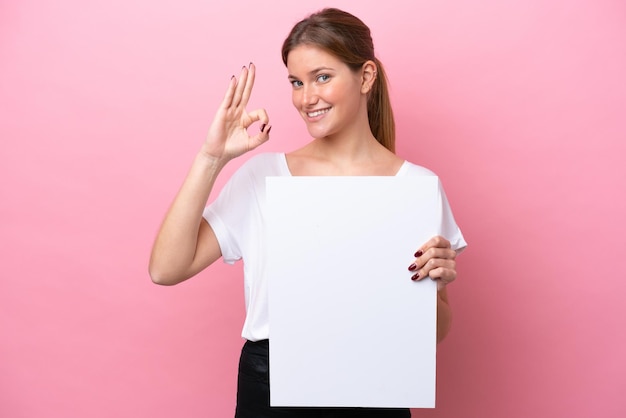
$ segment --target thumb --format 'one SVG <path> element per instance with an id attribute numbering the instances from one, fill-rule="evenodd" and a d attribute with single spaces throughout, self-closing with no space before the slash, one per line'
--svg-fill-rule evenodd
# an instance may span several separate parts
<path id="1" fill-rule="evenodd" d="M 250 142 L 249 146 L 251 150 L 266 142 L 269 140 L 269 134 L 271 129 L 271 125 L 269 125 L 269 118 L 267 113 L 265 109 L 256 109 L 248 113 L 249 123 L 246 128 L 250 126 L 255 122 L 261 122 L 260 132 L 254 135 L 250 135 Z"/>
<path id="2" fill-rule="evenodd" d="M 261 131 L 257 134 L 250 136 L 251 145 L 251 149 L 255 148 L 269 140 L 270 136 L 269 135 L 272 127 L 273 126 L 265 124 L 261 126 Z"/>

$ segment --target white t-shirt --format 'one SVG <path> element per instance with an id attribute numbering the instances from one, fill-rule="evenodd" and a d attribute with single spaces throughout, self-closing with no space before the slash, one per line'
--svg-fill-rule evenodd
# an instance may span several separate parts
<path id="1" fill-rule="evenodd" d="M 284 153 L 267 153 L 254 156 L 240 167 L 228 181 L 215 201 L 205 208 L 203 215 L 214 231 L 221 249 L 223 261 L 231 265 L 240 259 L 244 259 L 244 281 L 246 317 L 241 336 L 251 342 L 269 338 L 268 287 L 268 280 L 266 276 L 265 219 L 265 178 L 269 176 L 291 176 Z M 449 240 L 453 249 L 459 251 L 466 247 L 466 243 L 461 232 L 456 223 L 440 183 L 442 220 L 441 235 Z M 405 161 L 396 176 L 432 176 L 436 174 L 427 169 Z"/>

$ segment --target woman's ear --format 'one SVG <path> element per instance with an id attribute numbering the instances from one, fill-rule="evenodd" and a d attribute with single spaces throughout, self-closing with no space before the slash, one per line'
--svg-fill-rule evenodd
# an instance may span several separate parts
<path id="1" fill-rule="evenodd" d="M 368 94 L 372 89 L 378 75 L 377 68 L 376 64 L 372 60 L 368 60 L 363 64 L 362 69 L 362 78 L 361 93 Z"/>

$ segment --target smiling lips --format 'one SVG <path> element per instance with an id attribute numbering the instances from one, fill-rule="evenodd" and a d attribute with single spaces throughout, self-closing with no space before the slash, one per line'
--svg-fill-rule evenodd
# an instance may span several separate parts
<path id="1" fill-rule="evenodd" d="M 327 113 L 330 109 L 331 108 L 325 108 L 327 109 L 322 109 L 311 112 L 307 112 L 307 116 L 310 118 L 314 118 L 323 114 Z"/>

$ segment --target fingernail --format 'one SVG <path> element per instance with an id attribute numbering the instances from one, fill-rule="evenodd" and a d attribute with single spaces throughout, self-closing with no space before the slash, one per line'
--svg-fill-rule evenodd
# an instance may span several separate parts
<path id="1" fill-rule="evenodd" d="M 261 133 L 264 129 L 266 125 L 267 124 L 263 124 L 260 129 L 261 131 Z"/>
<path id="2" fill-rule="evenodd" d="M 422 256 L 423 254 L 424 253 L 420 250 L 418 250 L 414 255 L 416 258 Z"/>
<path id="3" fill-rule="evenodd" d="M 253 62 L 250 62 L 249 66 L 253 66 Z"/>
<path id="4" fill-rule="evenodd" d="M 415 263 L 411 264 L 408 268 L 409 271 L 413 271 L 417 269 L 417 267 Z"/>
<path id="5" fill-rule="evenodd" d="M 414 281 L 419 279 L 419 273 L 417 273 L 411 277 L 411 281 L 412 280 Z"/>
<path id="6" fill-rule="evenodd" d="M 267 134 L 269 134 L 272 128 L 272 126 L 270 126 L 267 132 Z"/>

